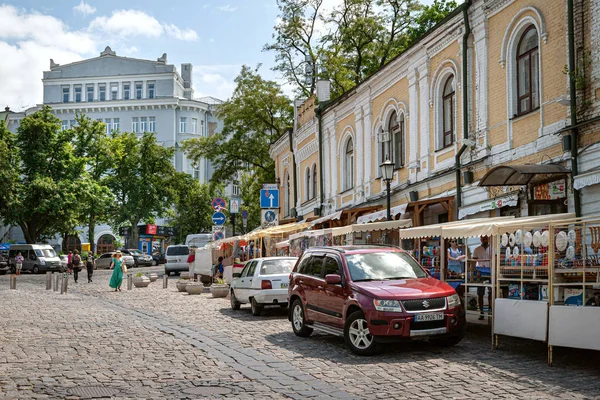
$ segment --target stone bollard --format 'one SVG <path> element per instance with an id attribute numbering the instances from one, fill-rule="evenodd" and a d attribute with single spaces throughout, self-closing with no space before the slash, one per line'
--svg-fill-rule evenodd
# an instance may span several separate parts
<path id="1" fill-rule="evenodd" d="M 127 290 L 132 290 L 133 283 L 132 285 L 132 283 L 133 279 L 131 274 L 128 274 L 127 277 Z"/>
<path id="2" fill-rule="evenodd" d="M 46 290 L 51 290 L 52 286 L 52 272 L 48 271 L 46 274 Z"/>
<path id="3" fill-rule="evenodd" d="M 59 290 L 59 279 L 61 274 L 59 273 L 58 273 L 54 275 L 54 280 L 53 291 L 55 291 L 55 292 Z"/>
<path id="4" fill-rule="evenodd" d="M 61 294 L 66 294 L 68 289 L 68 277 L 66 273 L 64 273 L 61 285 Z"/>
<path id="5" fill-rule="evenodd" d="M 163 289 L 166 289 L 168 286 L 168 277 L 169 279 L 168 275 L 164 274 L 163 277 Z"/>
<path id="6" fill-rule="evenodd" d="M 13 273 L 10 277 L 10 289 L 15 289 L 16 291 L 16 275 L 14 274 Z"/>

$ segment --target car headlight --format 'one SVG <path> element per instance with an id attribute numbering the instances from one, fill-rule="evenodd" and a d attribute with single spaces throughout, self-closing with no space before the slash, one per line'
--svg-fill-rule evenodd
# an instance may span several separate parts
<path id="1" fill-rule="evenodd" d="M 373 302 L 376 309 L 376 310 L 380 311 L 397 312 L 401 312 L 403 311 L 399 301 L 395 300 L 386 300 L 374 299 Z"/>
<path id="2" fill-rule="evenodd" d="M 45 260 L 40 259 L 40 264 L 42 265 L 46 265 L 46 264 Z"/>
<path id="3" fill-rule="evenodd" d="M 452 308 L 460 306 L 461 303 L 458 294 L 457 295 L 456 293 L 452 295 L 447 297 L 447 302 L 448 308 Z"/>

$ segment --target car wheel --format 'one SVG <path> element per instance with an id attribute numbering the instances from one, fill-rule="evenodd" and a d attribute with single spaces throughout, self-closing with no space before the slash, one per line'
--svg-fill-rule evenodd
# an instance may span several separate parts
<path id="1" fill-rule="evenodd" d="M 255 299 L 256 298 L 252 298 L 251 303 L 251 307 L 252 315 L 254 316 L 258 316 L 262 313 L 263 309 L 263 306 L 258 303 Z"/>
<path id="2" fill-rule="evenodd" d="M 230 298 L 231 308 L 234 310 L 239 310 L 241 305 L 241 304 L 237 299 L 235 296 L 233 289 L 232 288 Z"/>
<path id="3" fill-rule="evenodd" d="M 353 353 L 360 355 L 371 355 L 375 353 L 377 349 L 377 345 L 373 336 L 370 332 L 367 325 L 367 321 L 362 311 L 354 311 L 346 321 L 344 329 L 344 337 L 347 345 Z"/>
<path id="4" fill-rule="evenodd" d="M 308 337 L 314 330 L 306 325 L 304 310 L 300 299 L 296 299 L 292 305 L 292 327 L 294 332 L 297 336 L 304 337 Z"/>
<path id="5" fill-rule="evenodd" d="M 158 266 L 158 261 L 157 260 L 153 260 L 152 262 L 152 266 Z"/>
<path id="6" fill-rule="evenodd" d="M 34 265 L 32 271 L 33 274 L 38 274 L 39 272 L 39 267 L 36 265 Z"/>

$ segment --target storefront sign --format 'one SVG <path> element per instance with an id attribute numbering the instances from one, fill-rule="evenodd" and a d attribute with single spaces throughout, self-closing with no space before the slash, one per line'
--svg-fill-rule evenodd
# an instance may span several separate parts
<path id="1" fill-rule="evenodd" d="M 535 186 L 534 191 L 534 200 L 552 200 L 561 199 L 566 197 L 565 180 L 559 180 L 551 183 Z"/>
<path id="2" fill-rule="evenodd" d="M 149 235 L 155 235 L 157 232 L 157 225 L 151 224 L 147 224 L 146 227 L 145 233 Z"/>

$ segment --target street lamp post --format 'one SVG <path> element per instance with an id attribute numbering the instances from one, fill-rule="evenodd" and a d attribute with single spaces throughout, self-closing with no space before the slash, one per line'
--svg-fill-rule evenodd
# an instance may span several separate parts
<path id="1" fill-rule="evenodd" d="M 387 156 L 386 159 L 380 166 L 382 175 L 382 178 L 386 185 L 387 195 L 387 220 L 390 221 L 391 219 L 391 200 L 390 185 L 393 178 L 394 164 Z"/>

